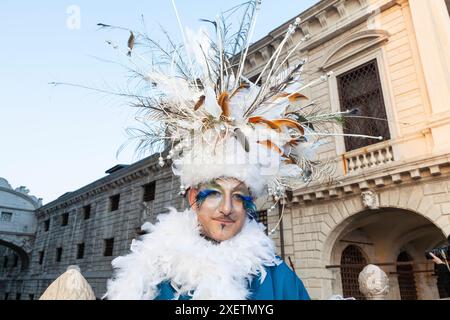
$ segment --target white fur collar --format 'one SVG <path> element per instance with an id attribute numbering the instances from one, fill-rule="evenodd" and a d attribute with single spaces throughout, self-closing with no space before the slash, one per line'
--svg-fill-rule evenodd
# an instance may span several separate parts
<path id="1" fill-rule="evenodd" d="M 160 214 L 158 218 L 159 222 L 154 225 L 146 222 L 141 229 L 151 232 L 143 236 L 141 240 L 133 240 L 130 254 L 116 258 L 112 262 L 115 272 L 114 278 L 108 281 L 106 297 L 110 299 L 154 299 L 158 294 L 157 285 L 163 281 L 170 280 L 172 285 L 177 290 L 176 299 L 180 295 L 193 291 L 192 299 L 246 299 L 249 294 L 247 287 L 248 281 L 254 276 L 261 274 L 261 283 L 265 276 L 264 266 L 277 265 L 282 262 L 276 257 L 274 243 L 264 232 L 264 226 L 252 220 L 247 220 L 241 232 L 233 238 L 218 244 L 214 244 L 200 236 L 198 226 L 196 213 L 188 209 L 183 212 L 177 212 L 174 208 L 170 208 L 170 214 Z"/>

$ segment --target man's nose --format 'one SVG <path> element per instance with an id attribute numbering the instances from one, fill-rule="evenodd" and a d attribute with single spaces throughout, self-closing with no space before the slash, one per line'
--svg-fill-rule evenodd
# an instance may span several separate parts
<path id="1" fill-rule="evenodd" d="M 225 195 L 221 203 L 220 210 L 221 213 L 226 216 L 230 215 L 232 212 L 232 205 L 231 198 L 229 195 Z"/>

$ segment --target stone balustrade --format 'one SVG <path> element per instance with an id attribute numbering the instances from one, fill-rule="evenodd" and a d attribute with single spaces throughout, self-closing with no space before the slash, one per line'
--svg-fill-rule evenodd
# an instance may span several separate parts
<path id="1" fill-rule="evenodd" d="M 346 174 L 356 172 L 364 169 L 368 169 L 385 165 L 390 163 L 395 160 L 393 155 L 392 146 L 387 143 L 381 145 L 369 146 L 365 148 L 349 152 L 343 155 L 344 166 Z"/>

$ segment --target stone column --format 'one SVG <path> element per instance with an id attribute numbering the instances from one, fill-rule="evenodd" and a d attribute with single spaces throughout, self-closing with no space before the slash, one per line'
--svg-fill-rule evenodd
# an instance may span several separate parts
<path id="1" fill-rule="evenodd" d="M 450 110 L 450 75 L 450 18 L 444 0 L 427 1 L 419 0 L 409 0 L 409 2 L 414 28 L 416 32 L 416 38 L 423 66 L 428 91 L 432 106 L 433 113 L 437 113 Z"/>
<path id="2" fill-rule="evenodd" d="M 434 142 L 434 152 L 439 153 L 447 151 L 450 147 L 450 143 L 448 139 L 448 133 L 450 130 L 450 124 L 447 118 L 450 110 L 450 31 L 450 18 L 444 0 L 434 0 L 430 1 L 416 0 L 409 0 L 409 4 L 419 52 L 428 94 L 430 100 L 432 112 L 430 119 L 430 125 Z"/>

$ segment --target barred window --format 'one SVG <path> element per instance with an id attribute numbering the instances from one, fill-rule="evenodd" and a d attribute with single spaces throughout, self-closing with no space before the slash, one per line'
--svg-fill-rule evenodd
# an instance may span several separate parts
<path id="1" fill-rule="evenodd" d="M 84 220 L 90 219 L 91 209 L 91 205 L 87 205 L 83 207 L 83 212 Z"/>
<path id="2" fill-rule="evenodd" d="M 383 137 L 383 140 L 389 140 L 390 136 L 383 96 L 383 95 L 376 58 L 360 66 L 342 74 L 337 77 L 340 106 L 341 111 L 352 110 L 353 112 L 346 117 L 343 126 L 343 130 L 345 134 L 357 134 Z M 345 137 L 345 143 L 346 151 L 350 151 L 380 142 L 376 139 L 369 139 L 354 137 Z"/>
<path id="3" fill-rule="evenodd" d="M 45 232 L 49 231 L 50 221 L 50 219 L 48 219 L 44 221 L 44 230 Z"/>
<path id="4" fill-rule="evenodd" d="M 76 259 L 82 259 L 84 256 L 84 252 L 85 244 L 83 243 L 79 243 L 81 244 L 77 244 L 77 254 Z"/>
<path id="5" fill-rule="evenodd" d="M 154 181 L 143 186 L 144 191 L 143 196 L 143 200 L 144 202 L 153 201 L 155 198 L 155 192 L 156 182 Z"/>
<path id="6" fill-rule="evenodd" d="M 402 300 L 418 300 L 417 293 L 417 288 L 416 288 L 414 272 L 413 267 L 413 261 L 410 255 L 406 251 L 402 251 L 398 257 L 396 261 L 402 263 L 397 265 L 398 282 L 399 286 L 400 294 Z"/>
<path id="7" fill-rule="evenodd" d="M 42 265 L 43 263 L 44 255 L 44 251 L 39 251 L 39 265 Z"/>
<path id="8" fill-rule="evenodd" d="M 5 222 L 11 222 L 12 220 L 13 213 L 9 212 L 2 212 L 1 214 L 0 221 Z"/>
<path id="9" fill-rule="evenodd" d="M 108 211 L 115 211 L 119 209 L 120 195 L 119 193 L 118 195 L 110 196 L 110 210 Z"/>
<path id="10" fill-rule="evenodd" d="M 69 213 L 63 213 L 61 217 L 61 226 L 67 226 L 68 224 L 69 217 Z"/>
<path id="11" fill-rule="evenodd" d="M 109 238 L 111 239 L 105 239 L 104 242 L 104 256 L 112 256 L 113 254 L 114 242 L 114 238 Z"/>
<path id="12" fill-rule="evenodd" d="M 62 257 L 62 247 L 58 247 L 56 250 L 56 262 L 60 262 Z"/>
<path id="13" fill-rule="evenodd" d="M 349 245 L 342 253 L 341 260 L 341 275 L 343 294 L 344 297 L 353 297 L 359 300 L 364 300 L 365 298 L 363 294 L 359 290 L 359 284 L 358 280 L 359 274 L 367 263 L 361 251 L 358 247 L 353 245 Z"/>
<path id="14" fill-rule="evenodd" d="M 259 223 L 263 223 L 266 228 L 265 232 L 268 233 L 268 229 L 267 231 L 268 225 L 267 210 L 262 210 L 264 211 L 258 211 L 257 215 L 257 219 Z"/>

